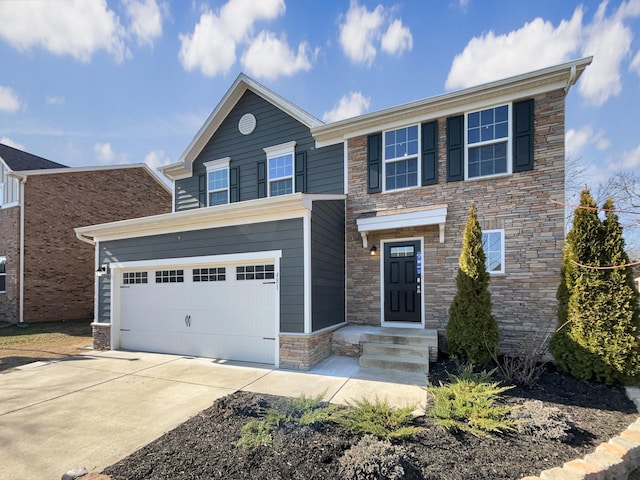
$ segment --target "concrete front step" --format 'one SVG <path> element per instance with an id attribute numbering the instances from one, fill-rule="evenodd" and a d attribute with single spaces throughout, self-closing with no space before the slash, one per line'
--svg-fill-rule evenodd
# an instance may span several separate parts
<path id="1" fill-rule="evenodd" d="M 363 354 L 360 358 L 359 361 L 361 367 L 394 370 L 413 373 L 428 373 L 429 364 L 427 360 L 420 358 L 412 357 L 400 358 L 396 356 L 380 355 L 376 355 L 372 356 Z"/>
<path id="2" fill-rule="evenodd" d="M 421 361 L 427 362 L 429 358 L 429 347 L 425 345 L 390 343 L 382 343 L 376 336 L 375 341 L 370 341 L 363 343 L 363 355 L 368 356 L 376 356 L 380 355 L 385 356 L 394 357 L 402 359 L 411 358 L 415 358 Z"/>

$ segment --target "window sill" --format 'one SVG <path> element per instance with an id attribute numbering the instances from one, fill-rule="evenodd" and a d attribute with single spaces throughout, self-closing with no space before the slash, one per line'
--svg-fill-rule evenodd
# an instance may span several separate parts
<path id="1" fill-rule="evenodd" d="M 513 173 L 511 172 L 505 172 L 507 173 L 503 173 L 491 175 L 482 176 L 467 178 L 469 177 L 465 177 L 465 181 L 475 181 L 488 180 L 498 178 L 505 177 L 513 175 Z"/>

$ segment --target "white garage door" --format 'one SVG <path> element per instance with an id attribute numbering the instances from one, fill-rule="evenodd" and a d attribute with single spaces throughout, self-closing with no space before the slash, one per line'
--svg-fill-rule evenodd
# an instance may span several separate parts
<path id="1" fill-rule="evenodd" d="M 253 263 L 238 265 L 203 265 L 175 266 L 120 271 L 120 346 L 124 349 L 158 352 L 275 364 L 276 312 L 276 275 L 273 263 Z"/>

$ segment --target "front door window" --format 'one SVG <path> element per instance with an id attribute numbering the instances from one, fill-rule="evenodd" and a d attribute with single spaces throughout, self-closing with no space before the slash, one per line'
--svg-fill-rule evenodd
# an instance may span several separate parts
<path id="1" fill-rule="evenodd" d="M 386 243 L 384 249 L 384 313 L 386 322 L 421 322 L 420 265 L 420 241 L 415 241 Z"/>

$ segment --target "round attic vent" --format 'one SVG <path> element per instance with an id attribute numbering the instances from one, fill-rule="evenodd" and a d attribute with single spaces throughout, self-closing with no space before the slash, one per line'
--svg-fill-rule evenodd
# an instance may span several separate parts
<path id="1" fill-rule="evenodd" d="M 238 128 L 241 134 L 246 135 L 251 134 L 254 130 L 256 126 L 256 117 L 252 114 L 249 113 L 242 116 L 238 124 Z"/>

